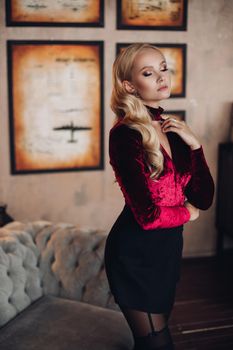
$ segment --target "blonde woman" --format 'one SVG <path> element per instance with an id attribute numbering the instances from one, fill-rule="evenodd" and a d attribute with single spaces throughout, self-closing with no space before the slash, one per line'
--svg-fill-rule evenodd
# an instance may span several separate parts
<path id="1" fill-rule="evenodd" d="M 157 47 L 147 44 L 136 43 L 129 46 L 117 56 L 113 66 L 113 87 L 111 101 L 111 106 L 116 118 L 109 135 L 109 150 L 110 162 L 125 200 L 125 205 L 110 231 L 106 241 L 105 252 L 105 267 L 111 292 L 127 321 L 133 336 L 135 350 L 160 349 L 174 349 L 174 345 L 168 325 L 168 319 L 174 304 L 176 285 L 180 277 L 180 267 L 183 245 L 183 226 L 186 222 L 196 220 L 199 215 L 199 209 L 206 210 L 212 205 L 215 186 L 199 140 L 185 122 L 161 115 L 164 110 L 160 105 L 161 100 L 169 98 L 171 90 L 171 80 L 165 57 Z"/>

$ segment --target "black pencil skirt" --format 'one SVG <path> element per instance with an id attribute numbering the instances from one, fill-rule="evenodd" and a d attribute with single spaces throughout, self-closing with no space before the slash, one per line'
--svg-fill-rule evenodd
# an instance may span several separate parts
<path id="1" fill-rule="evenodd" d="M 106 273 L 108 280 L 110 289 L 116 303 L 126 307 L 142 311 L 154 313 L 160 313 L 169 312 L 172 308 L 175 300 L 176 284 L 180 278 L 180 272 L 183 244 L 183 225 L 177 227 L 148 230 L 142 229 L 135 219 L 129 206 L 125 205 L 123 209 L 111 229 L 106 240 L 104 260 Z"/>

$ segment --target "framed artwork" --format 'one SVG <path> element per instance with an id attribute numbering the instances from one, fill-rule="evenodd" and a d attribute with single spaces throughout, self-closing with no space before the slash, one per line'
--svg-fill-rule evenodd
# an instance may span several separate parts
<path id="1" fill-rule="evenodd" d="M 167 65 L 171 75 L 171 92 L 170 97 L 186 97 L 186 58 L 187 44 L 159 43 L 151 43 L 160 49 L 164 55 L 167 63 Z M 126 47 L 132 43 L 117 43 L 116 48 L 116 54 L 117 54 Z"/>
<path id="2" fill-rule="evenodd" d="M 121 29 L 130 30 L 134 29 L 139 30 L 166 30 L 187 31 L 187 12 L 188 0 L 117 0 L 117 29 Z"/>
<path id="3" fill-rule="evenodd" d="M 104 0 L 32 0 L 6 0 L 6 26 L 66 26 L 89 27 L 104 27 Z"/>
<path id="4" fill-rule="evenodd" d="M 166 115 L 170 115 L 169 116 L 180 121 L 185 121 L 186 119 L 186 112 L 183 110 L 167 110 L 162 113 L 162 114 Z"/>
<path id="5" fill-rule="evenodd" d="M 21 174 L 45 172 L 74 171 L 103 169 L 103 45 L 103 41 L 12 41 L 7 41 L 8 55 L 9 107 L 10 126 L 11 174 Z"/>

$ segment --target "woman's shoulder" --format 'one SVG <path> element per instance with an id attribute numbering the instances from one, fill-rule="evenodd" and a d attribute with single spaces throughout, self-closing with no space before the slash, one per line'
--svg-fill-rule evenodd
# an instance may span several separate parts
<path id="1" fill-rule="evenodd" d="M 122 141 L 125 140 L 125 141 L 134 139 L 135 140 L 140 141 L 142 140 L 142 136 L 140 132 L 139 131 L 120 121 L 117 121 L 110 130 L 110 138 L 111 140 L 115 140 L 118 139 Z"/>

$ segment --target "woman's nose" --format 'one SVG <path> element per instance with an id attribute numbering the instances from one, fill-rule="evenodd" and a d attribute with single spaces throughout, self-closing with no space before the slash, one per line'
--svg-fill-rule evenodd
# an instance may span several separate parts
<path id="1" fill-rule="evenodd" d="M 162 74 L 160 74 L 157 80 L 159 82 L 164 80 L 164 78 Z"/>

